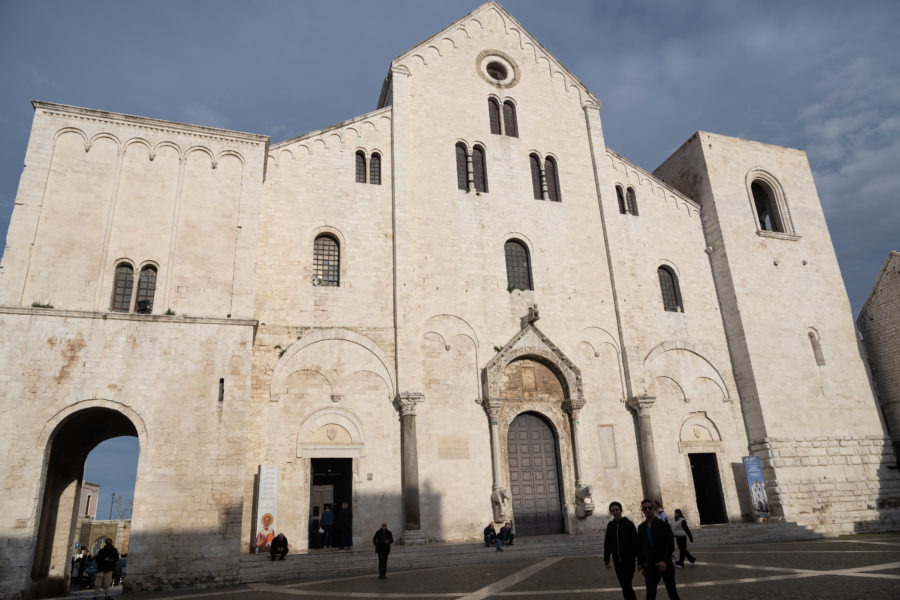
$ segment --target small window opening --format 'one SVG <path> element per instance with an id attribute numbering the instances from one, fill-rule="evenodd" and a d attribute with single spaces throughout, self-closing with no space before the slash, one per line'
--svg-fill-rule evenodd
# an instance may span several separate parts
<path id="1" fill-rule="evenodd" d="M 220 403 L 224 401 L 224 378 L 220 378 L 219 380 L 218 395 L 218 400 Z"/>
<path id="2" fill-rule="evenodd" d="M 498 62 L 492 62 L 487 65 L 486 69 L 488 76 L 497 81 L 503 81 L 508 77 L 508 72 L 505 66 Z"/>
<path id="3" fill-rule="evenodd" d="M 623 188 L 620 186 L 616 186 L 616 192 L 619 210 L 622 215 L 627 213 L 624 194 Z"/>
<path id="4" fill-rule="evenodd" d="M 356 152 L 355 159 L 356 182 L 361 183 L 366 183 L 366 162 L 365 153 L 361 150 Z"/>
<path id="5" fill-rule="evenodd" d="M 677 277 L 673 271 L 666 267 L 658 267 L 658 275 L 661 293 L 665 311 L 678 312 L 683 312 L 683 307 Z"/>
<path id="6" fill-rule="evenodd" d="M 485 150 L 480 146 L 474 146 L 472 156 L 472 164 L 474 179 L 474 185 L 476 192 L 486 193 L 488 190 L 488 184 L 485 159 Z"/>
<path id="7" fill-rule="evenodd" d="M 510 100 L 503 103 L 503 110 L 504 134 L 510 137 L 518 137 L 517 120 L 515 105 Z"/>
<path id="8" fill-rule="evenodd" d="M 493 98 L 488 98 L 489 106 L 489 120 L 491 133 L 497 135 L 501 134 L 500 115 L 500 110 L 498 102 Z"/>
<path id="9" fill-rule="evenodd" d="M 779 232 L 784 232 L 784 228 L 771 192 L 765 185 L 758 181 L 754 181 L 751 185 L 751 189 L 753 197 L 758 221 L 759 229 L 764 231 Z"/>
<path id="10" fill-rule="evenodd" d="M 379 153 L 372 153 L 370 160 L 370 171 L 369 184 L 381 185 L 381 158 Z"/>
<path id="11" fill-rule="evenodd" d="M 817 366 L 823 366 L 826 364 L 820 341 L 814 332 L 809 332 L 808 335 L 814 356 Z"/>
<path id="12" fill-rule="evenodd" d="M 637 205 L 635 192 L 633 188 L 629 187 L 626 193 L 626 199 L 627 211 L 633 215 L 638 217 L 638 209 Z"/>
<path id="13" fill-rule="evenodd" d="M 457 143 L 455 147 L 455 152 L 458 189 L 465 190 L 469 190 L 468 179 L 468 153 L 465 145 L 461 143 Z"/>
<path id="14" fill-rule="evenodd" d="M 510 240 L 505 243 L 505 251 L 508 282 L 508 289 L 533 290 L 533 284 L 528 251 L 524 244 L 517 240 Z"/>

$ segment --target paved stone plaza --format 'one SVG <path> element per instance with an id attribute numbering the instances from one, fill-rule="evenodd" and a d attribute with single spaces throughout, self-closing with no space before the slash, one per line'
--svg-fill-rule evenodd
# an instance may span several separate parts
<path id="1" fill-rule="evenodd" d="M 900 597 L 900 533 L 795 542 L 691 548 L 698 560 L 695 566 L 677 570 L 676 579 L 681 597 L 693 599 L 749 598 L 832 599 L 894 599 Z M 134 595 L 136 599 L 157 600 L 191 598 L 226 598 L 230 600 L 256 600 L 293 597 L 314 600 L 350 598 L 389 598 L 407 600 L 434 598 L 465 600 L 550 598 L 555 599 L 622 598 L 613 573 L 605 569 L 599 556 L 548 558 L 541 560 L 516 560 L 515 547 L 507 549 L 508 562 L 397 572 L 388 571 L 388 580 L 379 581 L 376 574 L 310 581 L 276 581 L 215 590 L 147 593 Z M 638 598 L 644 597 L 640 576 L 635 577 Z M 664 588 L 660 586 L 659 597 L 666 598 Z"/>

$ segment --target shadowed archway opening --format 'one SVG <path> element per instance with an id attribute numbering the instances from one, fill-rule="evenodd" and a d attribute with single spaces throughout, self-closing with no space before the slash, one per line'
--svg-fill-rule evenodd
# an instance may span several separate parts
<path id="1" fill-rule="evenodd" d="M 50 438 L 46 471 L 44 478 L 37 533 L 31 575 L 33 597 L 38 598 L 68 592 L 71 560 L 77 533 L 79 501 L 84 477 L 85 463 L 90 452 L 101 443 L 112 438 L 125 436 L 138 437 L 137 431 L 133 423 L 121 413 L 107 408 L 94 407 L 81 410 L 67 417 L 58 425 Z"/>

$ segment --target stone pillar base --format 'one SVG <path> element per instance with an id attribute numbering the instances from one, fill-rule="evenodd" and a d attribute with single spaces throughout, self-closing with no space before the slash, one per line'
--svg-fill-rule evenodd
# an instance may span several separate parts
<path id="1" fill-rule="evenodd" d="M 421 530 L 404 530 L 400 538 L 400 544 L 405 545 L 418 545 L 426 543 L 426 539 Z"/>

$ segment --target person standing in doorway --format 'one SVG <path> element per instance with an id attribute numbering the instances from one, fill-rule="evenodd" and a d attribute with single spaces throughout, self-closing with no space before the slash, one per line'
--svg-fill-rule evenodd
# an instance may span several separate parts
<path id="1" fill-rule="evenodd" d="M 379 579 L 386 579 L 386 567 L 388 558 L 393 540 L 392 533 L 388 530 L 387 523 L 383 522 L 380 529 L 376 531 L 373 537 L 373 543 L 375 547 L 375 551 L 378 555 Z"/>
<path id="2" fill-rule="evenodd" d="M 680 600 L 676 589 L 674 573 L 675 569 L 672 559 L 674 548 L 674 543 L 672 531 L 668 524 L 657 518 L 654 503 L 648 499 L 641 501 L 641 509 L 646 519 L 638 528 L 638 553 L 637 560 L 638 568 L 645 576 L 646 600 L 655 600 L 657 587 L 660 579 L 663 579 L 670 600 Z"/>
<path id="3" fill-rule="evenodd" d="M 609 504 L 609 511 L 613 519 L 607 525 L 604 542 L 604 559 L 607 569 L 610 569 L 610 558 L 612 558 L 615 572 L 624 596 L 625 600 L 637 600 L 632 582 L 635 569 L 638 544 L 637 532 L 633 523 L 623 515 L 622 505 L 616 501 Z"/>
<path id="4" fill-rule="evenodd" d="M 692 544 L 694 540 L 692 534 L 684 516 L 680 509 L 676 509 L 674 513 L 674 518 L 673 531 L 677 545 L 679 549 L 679 559 L 675 564 L 680 567 L 684 567 L 685 557 L 689 560 L 692 565 L 696 562 L 695 558 L 687 549 L 687 541 L 689 538 Z"/>
<path id="5" fill-rule="evenodd" d="M 98 593 L 101 586 L 104 590 L 105 600 L 110 600 L 109 590 L 112 580 L 114 569 L 119 560 L 119 554 L 111 539 L 107 539 L 104 546 L 98 553 L 96 557 L 98 579 L 94 585 L 93 598 L 98 598 Z"/>
<path id="6" fill-rule="evenodd" d="M 347 502 L 343 502 L 341 506 L 341 510 L 338 516 L 341 539 L 341 549 L 351 550 L 352 544 L 352 514 Z"/>
<path id="7" fill-rule="evenodd" d="M 320 526 L 323 530 L 324 542 L 324 548 L 331 548 L 332 535 L 335 517 L 333 512 L 331 510 L 331 504 L 326 504 L 320 518 Z"/>

